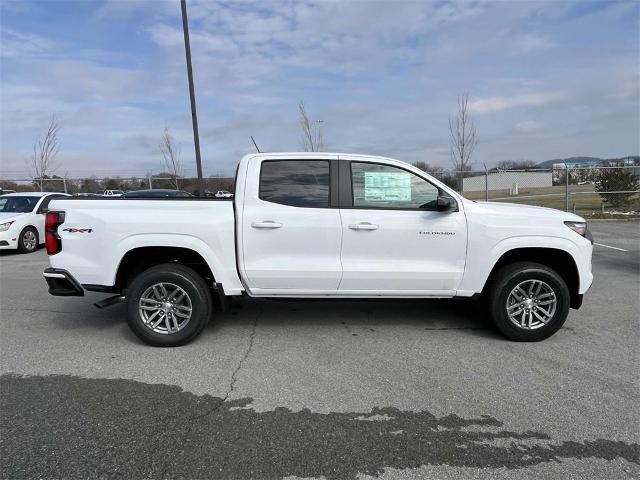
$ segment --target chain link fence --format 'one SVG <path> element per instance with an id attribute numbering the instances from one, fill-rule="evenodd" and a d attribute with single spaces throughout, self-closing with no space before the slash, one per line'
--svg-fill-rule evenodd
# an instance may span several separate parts
<path id="1" fill-rule="evenodd" d="M 442 179 L 451 179 L 450 184 L 467 198 L 474 200 L 516 203 L 553 208 L 572 212 L 588 217 L 623 215 L 640 215 L 640 166 L 619 166 L 575 167 L 574 166 L 545 169 L 468 171 L 462 172 L 437 172 Z"/>
<path id="2" fill-rule="evenodd" d="M 640 166 L 556 167 L 547 169 L 505 170 L 492 169 L 462 172 L 442 170 L 428 172 L 471 200 L 505 202 L 547 207 L 574 212 L 584 217 L 615 216 L 640 216 Z M 141 177 L 75 178 L 54 177 L 40 180 L 24 179 L 5 181 L 0 180 L 0 189 L 59 191 L 73 194 L 102 192 L 106 190 L 137 190 L 155 188 L 179 189 L 194 193 L 197 188 L 197 178 L 177 178 L 150 175 Z M 205 191 L 213 193 L 219 190 L 234 192 L 234 177 L 213 176 L 203 178 Z"/>

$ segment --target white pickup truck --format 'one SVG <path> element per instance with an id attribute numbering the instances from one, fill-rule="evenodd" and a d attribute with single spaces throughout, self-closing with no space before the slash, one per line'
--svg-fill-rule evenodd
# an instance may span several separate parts
<path id="1" fill-rule="evenodd" d="M 321 153 L 264 153 L 244 156 L 237 169 L 235 199 L 191 198 L 152 199 L 144 198 L 78 198 L 52 201 L 46 220 L 46 243 L 51 265 L 43 272 L 52 295 L 83 295 L 85 290 L 116 294 L 98 307 L 125 300 L 129 326 L 143 341 L 156 346 L 177 346 L 191 341 L 205 328 L 216 306 L 227 309 L 231 296 L 302 298 L 442 298 L 461 297 L 482 299 L 497 328 L 509 339 L 524 341 L 542 340 L 557 331 L 566 319 L 569 308 L 579 308 L 593 278 L 591 268 L 592 238 L 583 218 L 562 211 L 521 205 L 470 201 L 417 168 L 397 160 L 371 156 Z"/>

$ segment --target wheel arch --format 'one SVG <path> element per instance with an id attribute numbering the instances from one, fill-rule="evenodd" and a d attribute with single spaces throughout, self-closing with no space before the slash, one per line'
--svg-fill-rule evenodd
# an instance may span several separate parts
<path id="1" fill-rule="evenodd" d="M 575 259 L 570 252 L 559 248 L 541 247 L 517 247 L 506 251 L 500 256 L 494 264 L 486 280 L 483 288 L 483 292 L 491 282 L 496 273 L 505 266 L 518 262 L 532 262 L 544 265 L 552 269 L 558 273 L 566 283 L 570 293 L 571 299 L 570 308 L 579 308 L 581 303 L 582 297 L 579 293 L 580 279 L 579 273 Z"/>
<path id="2" fill-rule="evenodd" d="M 37 227 L 35 225 L 28 223 L 24 225 L 23 225 L 20 230 L 20 233 L 24 232 L 26 229 L 30 228 L 36 231 L 38 238 L 40 238 L 40 234 Z"/>
<path id="3" fill-rule="evenodd" d="M 132 248 L 125 253 L 121 259 L 115 274 L 114 290 L 121 291 L 125 289 L 133 280 L 138 275 L 144 271 L 156 265 L 167 263 L 174 263 L 186 266 L 191 268 L 201 275 L 209 285 L 213 286 L 215 282 L 215 276 L 209 264 L 205 259 L 202 254 L 193 249 L 187 247 L 167 246 L 157 245 L 159 246 L 145 246 Z"/>

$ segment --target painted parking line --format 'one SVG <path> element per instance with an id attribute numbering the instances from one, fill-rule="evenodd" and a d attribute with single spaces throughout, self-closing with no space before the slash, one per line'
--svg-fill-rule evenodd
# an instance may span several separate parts
<path id="1" fill-rule="evenodd" d="M 607 248 L 624 252 L 628 252 L 628 250 L 617 247 L 615 247 L 603 244 L 597 243 L 594 242 L 594 246 L 595 245 Z"/>

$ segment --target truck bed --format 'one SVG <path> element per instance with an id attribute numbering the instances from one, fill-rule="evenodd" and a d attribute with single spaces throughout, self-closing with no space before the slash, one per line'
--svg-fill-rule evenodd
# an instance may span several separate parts
<path id="1" fill-rule="evenodd" d="M 51 267 L 72 269 L 77 281 L 83 285 L 110 286 L 114 284 L 118 265 L 124 254 L 142 245 L 146 247 L 174 247 L 189 248 L 200 254 L 203 258 L 216 272 L 216 281 L 223 283 L 228 291 L 241 290 L 242 286 L 237 274 L 234 233 L 234 212 L 232 199 L 200 198 L 159 198 L 155 199 L 133 198 L 76 198 L 52 201 L 48 209 L 65 212 L 65 222 L 57 229 L 63 245 L 62 252 L 50 257 Z"/>

